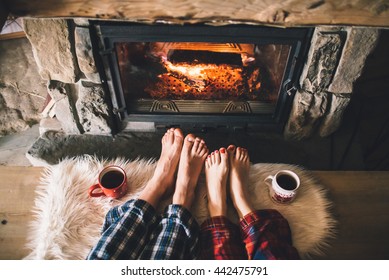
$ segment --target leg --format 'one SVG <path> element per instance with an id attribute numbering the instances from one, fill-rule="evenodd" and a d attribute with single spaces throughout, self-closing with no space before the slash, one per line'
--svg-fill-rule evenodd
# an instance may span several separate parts
<path id="1" fill-rule="evenodd" d="M 161 198 L 172 190 L 174 186 L 174 178 L 177 168 L 180 157 L 181 152 L 183 143 L 183 135 L 181 130 L 172 128 L 167 131 L 162 139 L 162 151 L 153 176 L 147 184 L 145 188 L 140 195 L 139 199 L 146 201 L 156 209 Z"/>
<path id="2" fill-rule="evenodd" d="M 193 259 L 198 257 L 198 233 L 199 229 L 197 223 L 189 211 L 194 198 L 194 193 L 201 170 L 208 152 L 208 150 L 203 140 L 190 134 L 185 137 L 180 158 L 175 190 L 173 197 L 173 204 L 167 207 L 157 228 L 152 234 L 149 242 L 141 256 L 142 259 Z"/>
<path id="3" fill-rule="evenodd" d="M 290 229 L 287 221 L 277 210 L 263 210 L 255 211 L 248 199 L 247 189 L 250 165 L 249 156 L 247 150 L 233 146 L 228 147 L 230 159 L 230 192 L 233 203 L 241 219 L 240 224 L 242 232 L 242 237 L 245 244 L 247 255 L 249 259 L 299 259 L 298 254 L 295 248 L 292 246 Z"/>
<path id="4" fill-rule="evenodd" d="M 205 163 L 206 184 L 207 188 L 208 206 L 211 218 L 205 221 L 201 227 L 201 257 L 205 259 L 243 259 L 247 258 L 245 254 L 244 247 L 240 235 L 239 228 L 235 225 L 226 217 L 227 213 L 227 200 L 226 187 L 229 168 L 228 155 L 225 147 L 210 154 Z"/>
<path id="5" fill-rule="evenodd" d="M 144 189 L 137 200 L 131 200 L 118 207 L 115 207 L 107 213 L 103 229 L 103 233 L 100 239 L 88 256 L 88 259 L 138 259 L 145 246 L 150 234 L 154 229 L 160 220 L 155 210 L 160 199 L 164 195 L 173 187 L 174 179 L 174 175 L 177 168 L 179 158 L 182 147 L 183 137 L 181 130 L 177 129 L 169 129 L 162 139 L 162 151 L 153 176 Z"/>
<path id="6" fill-rule="evenodd" d="M 247 150 L 239 147 L 237 148 L 234 146 L 230 145 L 227 150 L 228 150 L 230 163 L 230 195 L 235 208 L 237 211 L 240 218 L 253 211 L 254 210 L 251 204 L 248 199 L 248 195 L 246 190 L 248 185 L 248 181 L 250 166 L 250 161 L 249 156 Z"/>
<path id="7" fill-rule="evenodd" d="M 178 171 L 175 191 L 173 197 L 173 204 L 177 204 L 183 206 L 189 210 L 193 201 L 195 188 L 204 163 L 206 157 L 208 153 L 208 150 L 203 140 L 189 133 L 185 139 L 181 155 L 180 160 Z"/>
<path id="8" fill-rule="evenodd" d="M 220 151 L 216 150 L 210 154 L 206 160 L 205 164 L 206 184 L 207 188 L 208 206 L 209 211 L 211 217 L 218 216 L 227 216 L 227 199 L 226 188 L 228 171 L 229 171 L 228 155 L 225 148 L 221 148 Z"/>

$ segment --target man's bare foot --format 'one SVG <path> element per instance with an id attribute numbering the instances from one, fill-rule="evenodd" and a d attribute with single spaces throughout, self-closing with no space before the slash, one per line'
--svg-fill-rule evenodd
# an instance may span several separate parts
<path id="1" fill-rule="evenodd" d="M 250 161 L 248 153 L 246 149 L 240 147 L 236 148 L 234 145 L 230 145 L 227 149 L 229 155 L 230 169 L 230 194 L 231 198 L 240 218 L 244 217 L 247 214 L 254 210 L 249 201 L 247 191 L 248 185 L 248 181 L 250 166 Z"/>
<path id="2" fill-rule="evenodd" d="M 194 193 L 200 173 L 202 169 L 203 165 L 208 153 L 208 150 L 203 140 L 197 137 L 192 134 L 188 134 L 185 138 L 180 158 L 177 176 L 176 185 L 175 191 L 173 197 L 173 204 L 178 204 L 188 209 L 190 209 L 192 203 L 194 198 Z"/>
<path id="3" fill-rule="evenodd" d="M 161 139 L 162 147 L 161 154 L 156 166 L 153 176 L 147 184 L 145 188 L 140 195 L 139 198 L 148 202 L 155 208 L 156 208 L 162 197 L 166 194 L 173 189 L 174 185 L 175 173 L 176 172 L 183 144 L 183 136 L 182 131 L 178 128 L 170 128 Z"/>
<path id="4" fill-rule="evenodd" d="M 211 217 L 220 216 L 222 215 L 227 216 L 227 200 L 226 187 L 229 169 L 228 154 L 225 148 L 221 148 L 213 152 L 208 156 L 205 162 L 205 167 L 206 181 L 208 201 L 208 207 Z"/>

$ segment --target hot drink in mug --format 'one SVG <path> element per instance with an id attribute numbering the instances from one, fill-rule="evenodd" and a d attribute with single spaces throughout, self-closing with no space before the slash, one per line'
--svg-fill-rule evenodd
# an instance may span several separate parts
<path id="1" fill-rule="evenodd" d="M 118 166 L 108 166 L 101 171 L 98 179 L 98 183 L 90 187 L 88 192 L 90 197 L 95 197 L 106 196 L 114 198 L 119 198 L 125 195 L 127 191 L 127 183 L 126 174 L 124 170 Z M 95 191 L 99 189 L 101 191 Z"/>
<path id="2" fill-rule="evenodd" d="M 297 189 L 299 188 L 300 184 L 300 180 L 297 174 L 292 171 L 288 170 L 281 170 L 274 175 L 270 175 L 264 180 L 269 187 L 269 192 L 271 197 L 275 202 L 282 203 L 288 203 L 294 200 L 297 193 Z"/>

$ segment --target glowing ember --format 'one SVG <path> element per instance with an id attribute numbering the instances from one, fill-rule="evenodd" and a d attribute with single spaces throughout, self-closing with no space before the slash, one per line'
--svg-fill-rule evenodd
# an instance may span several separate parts
<path id="1" fill-rule="evenodd" d="M 145 91 L 149 93 L 151 97 L 161 99 L 167 98 L 180 99 L 214 99 L 237 98 L 244 94 L 250 94 L 254 95 L 260 89 L 259 75 L 259 71 L 249 68 L 251 67 L 237 66 L 226 64 L 218 65 L 214 64 L 190 63 L 173 63 L 169 61 L 163 61 L 163 66 L 167 69 L 165 73 L 158 75 L 157 81 L 153 84 L 148 86 Z"/>

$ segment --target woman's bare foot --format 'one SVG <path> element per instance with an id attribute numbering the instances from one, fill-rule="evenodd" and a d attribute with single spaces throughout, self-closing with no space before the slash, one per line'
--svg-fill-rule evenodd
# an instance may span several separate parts
<path id="1" fill-rule="evenodd" d="M 254 210 L 249 201 L 247 192 L 249 172 L 250 168 L 250 161 L 248 153 L 246 149 L 239 147 L 237 148 L 231 144 L 227 149 L 229 155 L 230 167 L 230 194 L 231 198 L 240 218 L 244 217 L 247 214 Z"/>
<path id="2" fill-rule="evenodd" d="M 145 188 L 138 198 L 146 201 L 156 208 L 162 197 L 166 194 L 173 189 L 174 185 L 175 173 L 176 172 L 183 144 L 183 136 L 182 131 L 178 128 L 170 128 L 165 134 L 161 140 L 162 144 L 162 149 L 161 154 L 156 166 L 153 176 L 147 184 Z"/>
<path id="3" fill-rule="evenodd" d="M 208 150 L 203 140 L 197 137 L 192 134 L 188 134 L 185 138 L 180 158 L 177 176 L 176 185 L 175 191 L 173 197 L 173 204 L 178 204 L 188 209 L 190 209 L 192 203 L 194 198 L 194 193 L 197 183 L 200 174 L 205 160 L 208 154 Z"/>
<path id="4" fill-rule="evenodd" d="M 208 207 L 211 217 L 220 216 L 226 216 L 227 212 L 227 200 L 226 187 L 228 175 L 229 167 L 228 156 L 227 152 L 225 148 L 221 148 L 213 152 L 208 156 L 205 162 L 205 167 L 206 181 L 208 201 Z"/>

